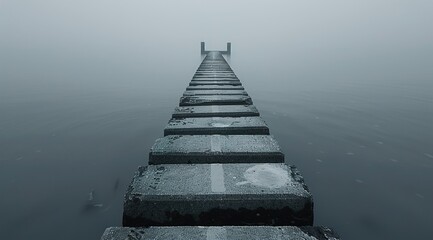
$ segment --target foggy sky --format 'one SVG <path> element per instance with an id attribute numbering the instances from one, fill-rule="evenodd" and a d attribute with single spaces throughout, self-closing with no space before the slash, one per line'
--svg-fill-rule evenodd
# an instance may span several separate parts
<path id="1" fill-rule="evenodd" d="M 238 55 L 237 61 L 247 67 L 250 60 L 263 66 L 263 71 L 280 71 L 292 65 L 291 74 L 315 72 L 314 78 L 319 77 L 319 72 L 337 67 L 342 71 L 364 72 L 369 77 L 369 72 L 386 74 L 389 70 L 398 71 L 390 78 L 406 73 L 422 82 L 432 76 L 433 34 L 433 1 L 273 1 L 269 3 L 262 1 L 74 1 L 59 1 L 55 0 L 29 1 L 1 0 L 0 5 L 0 55 L 1 81 L 10 81 L 17 78 L 23 81 L 31 76 L 41 80 L 67 78 L 80 69 L 84 72 L 92 70 L 98 64 L 102 69 L 114 68 L 123 73 L 128 71 L 132 75 L 150 71 L 163 63 L 184 62 L 192 61 L 199 49 L 199 41 L 206 41 L 208 47 L 214 49 L 224 49 L 226 41 L 232 41 L 234 54 Z M 59 61 L 64 61 L 64 66 L 58 71 L 49 66 L 60 65 Z"/>

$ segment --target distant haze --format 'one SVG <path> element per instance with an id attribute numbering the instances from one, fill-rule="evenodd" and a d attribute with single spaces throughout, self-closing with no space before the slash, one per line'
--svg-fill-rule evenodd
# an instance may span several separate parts
<path id="1" fill-rule="evenodd" d="M 149 149 L 162 132 L 187 85 L 201 61 L 200 42 L 205 40 L 207 49 L 225 50 L 226 42 L 232 42 L 232 55 L 227 59 L 285 153 L 287 163 L 296 165 L 305 178 L 315 199 L 315 224 L 333 227 L 346 239 L 433 239 L 433 149 L 433 0 L 300 1 L 228 1 L 62 0 L 0 0 L 0 235 L 2 239 L 98 239 L 107 226 L 121 226 L 123 195 L 138 165 L 146 165 Z M 87 205 L 90 193 L 98 205 L 95 209 Z"/>

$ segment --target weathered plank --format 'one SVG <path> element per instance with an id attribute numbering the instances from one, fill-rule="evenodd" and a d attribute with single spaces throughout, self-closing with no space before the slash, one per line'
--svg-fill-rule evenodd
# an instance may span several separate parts
<path id="1" fill-rule="evenodd" d="M 282 164 L 199 164 L 193 165 L 183 164 L 175 165 L 169 164 L 140 167 L 126 193 L 124 203 L 123 226 L 175 226 L 188 225 L 208 226 L 231 225 L 311 225 L 313 221 L 313 202 L 312 197 L 295 167 Z"/>
<path id="2" fill-rule="evenodd" d="M 189 85 L 191 86 L 206 85 L 225 85 L 240 86 L 242 85 L 240 81 L 229 81 L 225 80 L 227 81 L 191 81 Z"/>
<path id="3" fill-rule="evenodd" d="M 164 130 L 164 136 L 171 135 L 210 135 L 214 134 L 227 135 L 269 135 L 269 129 L 261 117 L 209 117 L 207 118 L 193 118 L 175 119 L 171 119 Z"/>
<path id="4" fill-rule="evenodd" d="M 272 226 L 176 226 L 174 227 L 153 227 L 143 228 L 121 227 L 110 227 L 105 230 L 101 240 L 114 240 L 137 239 L 145 240 L 149 239 L 166 239 L 189 240 L 243 240 L 247 239 L 254 240 L 262 240 L 266 239 L 275 240 L 337 240 L 341 238 L 332 229 L 325 227 L 302 226 L 298 227 L 294 226 L 280 226 L 276 227 Z"/>
<path id="5" fill-rule="evenodd" d="M 249 96 L 241 95 L 199 95 L 197 96 L 184 96 L 180 98 L 179 106 L 194 106 L 215 105 L 250 105 L 252 104 L 252 100 Z"/>
<path id="6" fill-rule="evenodd" d="M 254 163 L 284 162 L 284 156 L 276 140 L 270 135 L 170 135 L 156 140 L 149 154 L 149 164 L 167 164 L 198 163 L 243 163 L 247 162 Z"/>
<path id="7" fill-rule="evenodd" d="M 237 117 L 256 116 L 260 115 L 256 107 L 252 105 L 213 105 L 211 106 L 198 106 L 180 107 L 176 107 L 174 112 L 172 116 L 173 118 L 206 117 Z"/>
<path id="8" fill-rule="evenodd" d="M 248 95 L 246 91 L 244 90 L 190 90 L 184 92 L 183 96 L 187 96 L 204 95 Z"/>
<path id="9" fill-rule="evenodd" d="M 240 85 L 235 86 L 229 85 L 196 85 L 194 86 L 189 86 L 185 89 L 188 90 L 244 90 L 244 87 Z"/>

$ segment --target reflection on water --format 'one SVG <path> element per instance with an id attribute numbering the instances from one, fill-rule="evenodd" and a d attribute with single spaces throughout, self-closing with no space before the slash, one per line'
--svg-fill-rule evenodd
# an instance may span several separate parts
<path id="1" fill-rule="evenodd" d="M 398 95 L 393 98 L 397 105 L 387 105 L 382 102 L 391 101 L 382 95 L 377 97 L 384 100 L 375 102 L 371 98 L 354 102 L 347 101 L 346 93 L 322 94 L 314 92 L 300 100 L 295 92 L 286 95 L 280 92 L 282 100 L 277 100 L 265 94 L 255 98 L 255 102 L 286 154 L 286 162 L 296 164 L 302 172 L 314 196 L 315 202 L 315 224 L 337 226 L 337 230 L 345 236 L 356 239 L 397 239 L 410 238 L 413 233 L 406 229 L 416 230 L 416 239 L 427 239 L 432 233 L 428 229 L 432 216 L 425 212 L 433 210 L 428 205 L 432 197 L 431 189 L 433 161 L 426 154 L 431 153 L 432 132 L 428 122 L 433 121 L 433 114 L 430 101 L 416 103 L 410 108 L 406 108 Z M 417 95 L 428 94 L 427 91 L 419 90 L 411 94 Z M 419 109 L 412 107 L 419 104 Z"/>

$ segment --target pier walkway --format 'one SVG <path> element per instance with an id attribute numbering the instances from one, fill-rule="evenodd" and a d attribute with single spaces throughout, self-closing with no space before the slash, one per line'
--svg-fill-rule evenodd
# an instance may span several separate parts
<path id="1" fill-rule="evenodd" d="M 226 51 L 205 51 L 202 43 L 202 52 L 205 57 L 180 100 L 170 120 L 164 130 L 164 137 L 157 139 L 149 154 L 149 166 L 139 167 L 126 193 L 124 202 L 123 227 L 107 228 L 101 239 L 106 240 L 145 239 L 331 239 L 338 239 L 337 235 L 328 227 L 313 227 L 313 201 L 312 196 L 295 166 L 286 164 L 283 154 L 278 143 L 261 117 L 252 100 L 222 54 L 230 54 L 231 48 Z"/>

